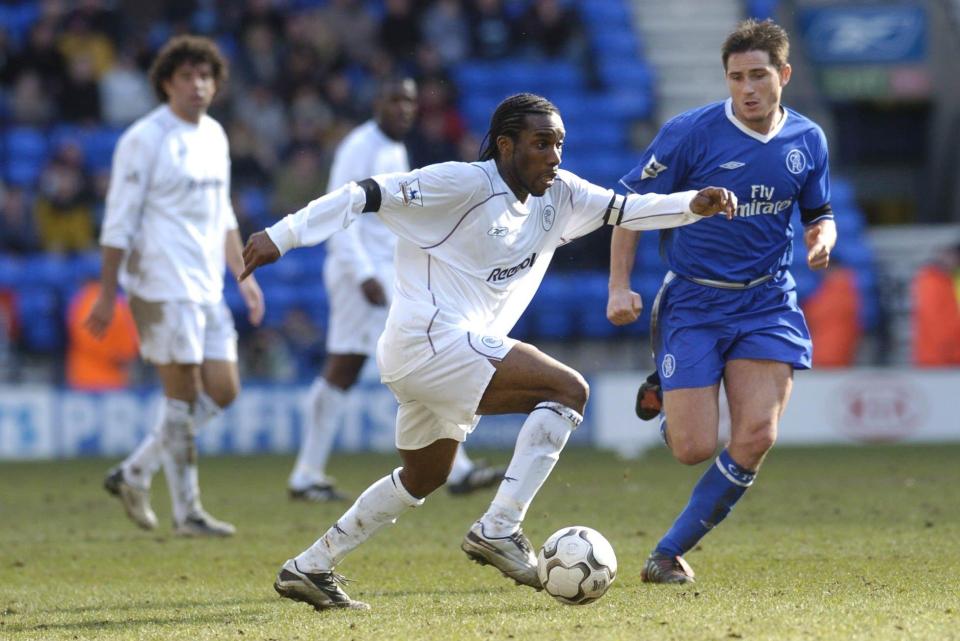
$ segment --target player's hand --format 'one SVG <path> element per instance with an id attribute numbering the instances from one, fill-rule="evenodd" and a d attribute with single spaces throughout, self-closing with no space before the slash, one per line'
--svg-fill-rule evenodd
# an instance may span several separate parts
<path id="1" fill-rule="evenodd" d="M 635 322 L 638 318 L 642 310 L 642 300 L 639 294 L 627 288 L 620 289 L 611 289 L 609 293 L 606 314 L 608 319 L 612 324 L 620 326 Z"/>
<path id="2" fill-rule="evenodd" d="M 382 307 L 387 305 L 386 293 L 382 285 L 378 279 L 372 277 L 363 281 L 360 285 L 361 291 L 367 302 L 374 306 Z"/>
<path id="3" fill-rule="evenodd" d="M 243 250 L 244 270 L 237 278 L 238 282 L 242 282 L 258 267 L 275 262 L 279 259 L 281 255 L 279 250 L 264 230 L 251 235 L 246 244 Z"/>
<path id="4" fill-rule="evenodd" d="M 737 198 L 735 194 L 727 189 L 715 187 L 709 187 L 701 189 L 691 201 L 690 206 L 691 211 L 697 215 L 707 217 L 720 213 L 724 213 L 728 220 L 732 219 L 737 209 Z"/>
<path id="5" fill-rule="evenodd" d="M 255 276 L 238 283 L 238 288 L 246 306 L 248 311 L 248 319 L 253 326 L 258 327 L 262 322 L 265 312 L 265 305 L 263 293 L 257 282 Z"/>
<path id="6" fill-rule="evenodd" d="M 100 339 L 104 336 L 113 318 L 115 303 L 115 296 L 108 295 L 101 291 L 83 323 L 83 325 L 95 338 Z"/>
<path id="7" fill-rule="evenodd" d="M 829 266 L 831 252 L 836 242 L 836 229 L 833 221 L 824 221 L 809 226 L 804 231 L 804 239 L 807 250 L 807 259 L 808 267 L 812 270 L 822 270 Z"/>

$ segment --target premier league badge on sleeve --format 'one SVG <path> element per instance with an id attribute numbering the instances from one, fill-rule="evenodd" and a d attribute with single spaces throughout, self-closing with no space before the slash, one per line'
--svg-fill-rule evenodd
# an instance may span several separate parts
<path id="1" fill-rule="evenodd" d="M 657 176 L 668 168 L 667 166 L 657 161 L 656 156 L 651 156 L 651 157 L 647 164 L 643 168 L 641 180 L 644 180 L 657 177 Z"/>
<path id="2" fill-rule="evenodd" d="M 404 181 L 400 182 L 400 193 L 404 206 L 424 206 L 420 185 L 419 178 L 408 182 Z"/>

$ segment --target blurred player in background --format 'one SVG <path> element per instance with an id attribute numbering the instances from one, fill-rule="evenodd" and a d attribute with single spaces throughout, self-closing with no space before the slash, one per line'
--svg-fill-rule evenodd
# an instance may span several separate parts
<path id="1" fill-rule="evenodd" d="M 175 534 L 186 536 L 230 536 L 235 527 L 210 516 L 200 504 L 195 433 L 233 400 L 239 391 L 236 334 L 231 314 L 223 299 L 224 262 L 235 276 L 243 270 L 242 246 L 230 200 L 230 168 L 228 142 L 221 125 L 207 115 L 207 108 L 227 76 L 227 64 L 214 43 L 204 37 L 180 36 L 169 41 L 159 53 L 149 76 L 163 104 L 133 124 L 122 137 L 115 153 L 101 239 L 102 251 L 101 293 L 85 322 L 92 334 L 102 336 L 112 317 L 119 282 L 127 294 L 141 340 L 141 357 L 157 367 L 165 398 L 158 425 L 123 463 L 109 472 L 104 487 L 121 500 L 130 519 L 147 530 L 158 526 L 149 499 L 151 479 L 162 463 L 170 491 Z M 253 324 L 258 326 L 264 314 L 263 296 L 255 280 L 247 280 L 239 287 Z"/>
<path id="2" fill-rule="evenodd" d="M 533 548 L 519 527 L 533 499 L 552 470 L 571 432 L 580 424 L 589 392 L 580 373 L 507 335 L 535 293 L 557 246 L 609 223 L 643 229 L 688 224 L 722 210 L 732 213 L 736 199 L 723 188 L 669 195 L 621 196 L 559 169 L 565 132 L 558 110 L 547 99 L 523 93 L 504 100 L 493 114 L 486 144 L 477 163 L 447 162 L 404 173 L 385 174 L 346 184 L 249 239 L 244 251 L 245 275 L 294 248 L 318 243 L 364 213 L 375 213 L 398 238 L 396 291 L 376 354 L 381 377 L 399 401 L 395 440 L 404 465 L 373 484 L 318 541 L 282 566 L 274 587 L 283 596 L 322 608 L 366 608 L 341 590 L 343 579 L 333 569 L 351 551 L 446 482 L 457 449 L 484 414 L 527 413 L 505 478 L 487 512 L 468 531 L 460 547 L 473 561 L 492 565 L 519 583 L 541 590 Z"/>
<path id="3" fill-rule="evenodd" d="M 385 325 L 394 282 L 393 260 L 397 237 L 376 217 L 368 216 L 328 239 L 323 275 L 330 305 L 327 352 L 323 373 L 314 382 L 309 391 L 309 424 L 294 468 L 288 480 L 289 494 L 293 499 L 319 502 L 345 499 L 326 474 L 326 466 L 343 413 L 347 393 L 355 384 L 368 357 L 375 355 L 377 340 Z M 336 151 L 328 184 L 328 192 L 344 185 L 377 174 L 405 172 L 410 170 L 404 139 L 414 124 L 417 112 L 417 85 L 411 78 L 396 77 L 383 81 L 378 88 L 374 106 L 374 117 L 348 134 Z M 493 485 L 502 478 L 503 470 L 474 464 L 460 446 L 446 485 L 453 494 L 462 494 Z"/>
<path id="4" fill-rule="evenodd" d="M 790 79 L 788 34 L 773 22 L 746 21 L 727 37 L 721 52 L 730 99 L 684 113 L 665 124 L 644 155 L 641 164 L 622 179 L 624 186 L 639 194 L 697 188 L 709 184 L 719 184 L 735 193 L 740 201 L 732 224 L 712 220 L 667 232 L 661 243 L 669 269 L 652 311 L 652 340 L 658 372 L 641 388 L 638 411 L 660 384 L 666 421 L 661 421 L 664 438 L 678 461 L 693 466 L 715 455 L 718 439 L 718 393 L 723 379 L 731 414 L 731 440 L 695 486 L 689 503 L 648 559 L 642 572 L 643 581 L 662 583 L 692 583 L 693 572 L 681 557 L 726 516 L 753 481 L 766 453 L 775 443 L 778 423 L 791 393 L 793 370 L 811 367 L 811 341 L 804 317 L 797 305 L 795 281 L 787 270 L 792 260 L 791 213 L 799 205 L 809 268 L 817 270 L 827 267 L 837 236 L 831 208 L 827 144 L 822 129 L 801 114 L 781 106 L 781 92 Z M 635 321 L 641 310 L 640 296 L 629 288 L 639 233 L 627 229 L 613 230 L 608 318 L 617 325 Z"/>

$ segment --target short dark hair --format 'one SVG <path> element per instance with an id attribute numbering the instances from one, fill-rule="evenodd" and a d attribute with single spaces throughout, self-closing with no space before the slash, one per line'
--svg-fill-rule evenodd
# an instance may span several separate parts
<path id="1" fill-rule="evenodd" d="M 754 19 L 749 19 L 740 23 L 737 27 L 726 39 L 721 49 L 723 66 L 726 71 L 729 55 L 736 53 L 744 53 L 750 51 L 766 51 L 769 55 L 770 61 L 779 71 L 787 63 L 789 55 L 789 37 L 785 30 L 771 20 L 758 21 Z"/>
<path id="2" fill-rule="evenodd" d="M 489 128 L 481 144 L 480 161 L 500 158 L 496 142 L 499 137 L 505 135 L 516 141 L 519 133 L 525 126 L 525 120 L 527 115 L 542 115 L 559 114 L 559 109 L 546 98 L 530 93 L 523 93 L 510 96 L 501 102 L 492 115 Z"/>
<path id="3" fill-rule="evenodd" d="M 228 65 L 226 60 L 215 42 L 205 37 L 189 35 L 181 35 L 171 39 L 162 47 L 151 66 L 149 73 L 150 82 L 160 102 L 166 102 L 168 97 L 162 85 L 172 77 L 177 68 L 186 63 L 193 64 L 209 63 L 218 89 L 228 78 Z"/>

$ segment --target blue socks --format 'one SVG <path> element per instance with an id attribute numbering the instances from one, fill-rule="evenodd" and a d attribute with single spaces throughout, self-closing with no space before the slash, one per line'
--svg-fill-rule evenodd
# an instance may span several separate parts
<path id="1" fill-rule="evenodd" d="M 693 491 L 689 502 L 667 533 L 656 546 L 654 551 L 671 557 L 681 555 L 695 546 L 698 541 L 725 518 L 753 481 L 757 473 L 739 466 L 733 459 L 725 448 L 706 471 L 698 482 Z"/>

